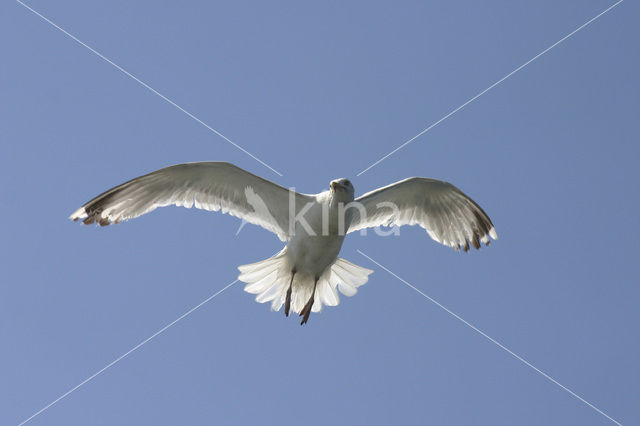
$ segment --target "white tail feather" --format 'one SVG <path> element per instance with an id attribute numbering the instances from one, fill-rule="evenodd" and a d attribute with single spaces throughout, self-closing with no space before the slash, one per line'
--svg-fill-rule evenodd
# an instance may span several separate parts
<path id="1" fill-rule="evenodd" d="M 273 257 L 259 262 L 240 266 L 238 268 L 240 272 L 238 279 L 246 283 L 245 290 L 249 293 L 256 294 L 256 301 L 260 303 L 271 302 L 271 309 L 278 312 L 284 303 L 291 277 L 291 271 L 292 267 L 286 254 L 286 249 L 284 249 Z M 346 296 L 352 296 L 356 294 L 358 287 L 368 282 L 368 277 L 373 271 L 356 265 L 341 258 L 337 258 L 323 273 L 318 280 L 312 312 L 319 312 L 323 305 L 332 306 L 338 305 L 340 301 L 338 291 Z M 314 285 L 314 277 L 303 272 L 295 273 L 292 289 L 291 311 L 299 313 L 310 298 Z"/>

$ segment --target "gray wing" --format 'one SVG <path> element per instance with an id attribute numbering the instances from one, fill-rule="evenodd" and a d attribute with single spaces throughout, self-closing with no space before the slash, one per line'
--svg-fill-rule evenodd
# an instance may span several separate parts
<path id="1" fill-rule="evenodd" d="M 275 233 L 281 240 L 286 241 L 289 237 L 289 190 L 274 183 L 254 175 L 229 163 L 219 162 L 199 162 L 170 166 L 131 180 L 113 188 L 94 198 L 72 214 L 69 218 L 75 221 L 81 218 L 86 225 L 96 222 L 102 226 L 138 217 L 159 207 L 171 205 L 196 208 L 227 213 L 263 227 Z M 296 206 L 303 206 L 309 197 L 295 192 L 291 192 L 296 199 Z"/>
<path id="2" fill-rule="evenodd" d="M 353 208 L 352 219 L 347 232 L 353 232 L 367 227 L 403 225 L 421 225 L 433 240 L 458 250 L 461 246 L 467 252 L 471 243 L 476 249 L 480 248 L 480 241 L 488 245 L 490 241 L 489 237 L 497 240 L 497 234 L 491 221 L 481 207 L 452 184 L 432 179 L 413 177 L 378 189 L 363 195 L 354 201 L 362 205 L 361 209 Z"/>

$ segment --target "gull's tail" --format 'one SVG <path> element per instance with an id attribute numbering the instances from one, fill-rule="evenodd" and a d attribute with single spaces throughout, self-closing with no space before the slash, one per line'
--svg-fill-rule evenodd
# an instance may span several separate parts
<path id="1" fill-rule="evenodd" d="M 278 312 L 284 303 L 291 277 L 291 266 L 287 257 L 286 248 L 273 257 L 256 263 L 239 266 L 240 274 L 238 279 L 246 283 L 245 290 L 249 293 L 256 294 L 256 301 L 260 303 L 271 302 L 271 309 Z M 368 281 L 368 277 L 373 271 L 356 265 L 341 258 L 337 258 L 323 273 L 318 281 L 312 312 L 319 312 L 323 305 L 334 306 L 339 305 L 338 289 L 344 296 L 352 296 L 356 294 L 357 288 Z M 298 271 L 295 275 L 292 287 L 291 308 L 293 312 L 299 313 L 310 298 L 314 285 L 314 277 Z"/>

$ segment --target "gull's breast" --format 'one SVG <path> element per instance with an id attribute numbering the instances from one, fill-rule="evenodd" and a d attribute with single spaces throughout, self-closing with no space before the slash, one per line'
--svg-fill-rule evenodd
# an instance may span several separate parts
<path id="1" fill-rule="evenodd" d="M 296 234 L 290 241 L 287 247 L 287 254 L 292 264 L 295 268 L 297 272 L 305 272 L 314 276 L 320 276 L 324 270 L 334 262 L 340 251 L 345 236 L 321 236 L 313 236 L 302 234 Z"/>
<path id="2" fill-rule="evenodd" d="M 298 223 L 295 225 L 296 232 L 287 245 L 287 254 L 291 263 L 296 269 L 297 272 L 305 272 L 314 276 L 320 276 L 324 270 L 334 262 L 340 251 L 344 239 L 344 235 L 338 235 L 337 230 L 333 232 L 333 226 L 325 227 L 325 235 L 323 235 L 322 216 L 323 203 L 316 203 L 308 212 L 304 217 L 307 223 L 313 232 L 310 234 L 305 227 Z M 330 210 L 328 217 L 334 216 Z"/>

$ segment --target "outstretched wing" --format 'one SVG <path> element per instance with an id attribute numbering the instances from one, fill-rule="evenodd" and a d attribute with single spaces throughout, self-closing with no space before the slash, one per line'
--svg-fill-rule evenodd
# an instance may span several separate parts
<path id="1" fill-rule="evenodd" d="M 489 237 L 497 240 L 497 234 L 491 221 L 481 207 L 452 184 L 432 179 L 413 177 L 372 191 L 356 199 L 348 232 L 352 232 L 368 227 L 418 224 L 425 229 L 431 238 L 438 242 L 456 249 L 462 248 L 467 252 L 471 243 L 477 250 L 482 242 L 489 244 Z"/>
<path id="2" fill-rule="evenodd" d="M 227 213 L 263 227 L 275 233 L 281 240 L 286 241 L 289 237 L 289 190 L 274 183 L 254 175 L 229 163 L 221 162 L 198 162 L 170 166 L 126 182 L 107 191 L 88 202 L 70 216 L 72 220 L 82 219 L 85 224 L 97 223 L 103 226 L 137 217 L 161 207 L 171 205 L 196 208 Z M 297 205 L 302 206 L 307 200 L 308 196 L 293 192 Z"/>

